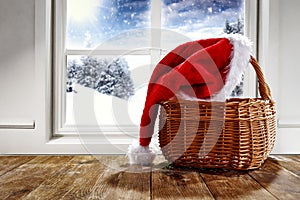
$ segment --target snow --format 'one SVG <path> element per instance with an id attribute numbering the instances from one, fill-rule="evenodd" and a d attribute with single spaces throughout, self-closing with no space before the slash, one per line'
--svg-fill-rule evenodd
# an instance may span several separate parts
<path id="1" fill-rule="evenodd" d="M 142 114 L 147 89 L 146 85 L 143 87 L 138 88 L 135 95 L 128 100 L 124 100 L 116 97 L 110 96 L 96 92 L 93 90 L 76 84 L 75 90 L 79 93 L 66 93 L 66 118 L 65 120 L 67 125 L 78 125 L 82 124 L 87 125 L 95 125 L 94 122 L 96 122 L 100 126 L 104 125 L 105 126 L 110 125 L 115 126 L 126 125 L 139 126 L 140 121 L 140 117 Z M 88 109 L 91 112 L 87 112 Z M 90 120 L 92 116 L 93 120 Z"/>
<path id="2" fill-rule="evenodd" d="M 124 57 L 130 67 L 131 74 L 134 85 L 134 95 L 130 96 L 128 100 L 126 100 L 100 93 L 90 88 L 84 87 L 76 83 L 74 87 L 77 93 L 66 93 L 66 118 L 65 120 L 67 125 L 93 125 L 97 124 L 100 126 L 105 126 L 109 125 L 113 126 L 126 125 L 126 126 L 130 125 L 138 127 L 140 122 L 140 117 L 142 113 L 146 96 L 147 88 L 147 84 L 151 74 L 152 69 L 150 65 L 150 56 L 144 56 L 128 55 Z"/>

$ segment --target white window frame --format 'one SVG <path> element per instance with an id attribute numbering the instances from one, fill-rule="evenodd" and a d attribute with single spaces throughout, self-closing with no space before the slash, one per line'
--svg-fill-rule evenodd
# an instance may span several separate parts
<path id="1" fill-rule="evenodd" d="M 64 44 L 66 28 L 66 12 L 67 0 L 55 0 L 55 9 L 54 24 L 55 28 L 54 35 L 55 39 L 54 64 L 54 127 L 54 136 L 69 135 L 76 135 L 79 128 L 82 133 L 93 133 L 98 132 L 97 126 L 72 126 L 68 125 L 64 122 L 66 105 L 65 93 L 66 89 L 65 82 L 66 72 L 65 68 L 66 64 L 66 57 L 69 55 L 88 55 L 91 50 L 68 50 L 64 51 L 65 47 Z M 149 55 L 151 59 L 151 67 L 160 60 L 162 52 L 158 47 L 160 46 L 160 32 L 153 29 L 151 32 L 151 46 L 154 48 L 149 48 L 146 50 L 133 51 L 130 49 L 104 50 L 97 50 L 93 52 L 93 55 L 107 55 L 114 56 L 123 55 L 127 52 L 131 52 L 130 55 Z M 121 130 L 128 132 L 136 133 L 135 127 L 131 125 L 119 126 L 117 127 L 113 125 L 108 125 L 100 128 L 101 130 L 106 132 L 106 135 L 110 135 L 117 136 L 115 135 L 124 136 L 120 131 Z M 151 13 L 158 13 L 150 17 L 151 24 L 153 28 L 161 27 L 161 17 L 160 13 L 161 6 L 161 2 L 156 0 L 152 0 L 150 5 Z"/>
<path id="2" fill-rule="evenodd" d="M 66 86 L 65 82 L 66 72 L 66 55 L 81 55 L 88 54 L 90 50 L 70 50 L 64 51 L 65 47 L 64 45 L 66 24 L 66 0 L 53 0 L 55 4 L 54 9 L 55 9 L 54 20 L 54 72 L 53 85 L 54 89 L 53 108 L 53 126 L 54 124 L 53 135 L 56 137 L 63 137 L 65 136 L 72 137 L 77 135 L 79 128 L 81 133 L 90 134 L 92 135 L 97 132 L 99 128 L 92 126 L 86 126 L 78 127 L 66 126 L 64 121 L 66 105 L 65 97 Z M 254 55 L 256 55 L 257 33 L 257 26 L 258 0 L 245 0 L 245 25 L 245 35 L 249 37 L 253 41 L 254 47 Z M 151 6 L 150 4 L 151 13 L 156 13 L 151 15 L 151 27 L 156 28 L 161 27 L 161 1 L 151 0 Z M 245 86 L 244 91 L 247 96 L 256 96 L 256 77 L 252 69 L 248 71 L 245 77 Z M 120 127 L 112 126 L 105 126 L 100 129 L 105 132 L 106 137 L 120 138 L 129 140 L 132 139 L 120 132 Z M 161 57 L 162 51 L 158 48 L 151 49 L 138 52 L 136 52 L 136 55 L 151 55 L 151 66 L 155 66 L 155 63 L 158 63 Z M 160 31 L 154 31 L 158 29 L 153 29 L 151 32 L 151 45 L 154 47 L 160 47 Z M 121 50 L 97 50 L 97 54 L 102 55 L 121 55 L 128 51 L 127 49 Z M 138 137 L 138 134 L 133 126 L 128 125 L 128 126 L 121 127 L 121 130 L 129 132 Z"/>

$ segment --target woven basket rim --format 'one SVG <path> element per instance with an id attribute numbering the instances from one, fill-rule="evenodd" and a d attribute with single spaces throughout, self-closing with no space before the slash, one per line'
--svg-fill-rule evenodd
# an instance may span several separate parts
<path id="1" fill-rule="evenodd" d="M 192 103 L 196 103 L 194 102 L 201 103 L 215 103 L 217 104 L 230 102 L 239 101 L 262 101 L 269 102 L 275 105 L 276 101 L 267 99 L 263 99 L 262 97 L 252 97 L 254 98 L 248 97 L 231 97 L 233 98 L 229 98 L 224 101 L 214 101 L 202 99 L 189 100 L 185 99 L 177 99 L 167 100 L 159 102 L 160 105 L 162 105 L 166 103 L 170 103 L 171 104 L 180 102 L 185 104 Z"/>

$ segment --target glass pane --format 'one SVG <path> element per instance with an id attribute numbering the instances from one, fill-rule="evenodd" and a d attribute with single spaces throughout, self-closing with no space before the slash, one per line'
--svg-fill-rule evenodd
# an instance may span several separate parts
<path id="1" fill-rule="evenodd" d="M 94 48 L 98 45 L 120 34 L 130 30 L 149 27 L 150 19 L 150 14 L 149 10 L 150 4 L 150 0 L 67 0 L 67 19 L 66 42 L 67 49 L 73 49 Z M 134 32 L 126 36 L 131 37 L 143 38 L 140 32 Z"/>
<path id="2" fill-rule="evenodd" d="M 146 96 L 147 85 L 152 71 L 150 64 L 151 59 L 149 55 L 127 55 L 119 57 L 109 57 L 99 56 L 95 57 L 85 56 L 68 56 L 66 95 L 66 118 L 65 120 L 67 125 L 127 125 L 132 125 L 138 127 L 141 114 Z"/>
<path id="3" fill-rule="evenodd" d="M 219 37 L 225 34 L 244 34 L 244 12 L 245 0 L 169 0 L 163 0 L 162 15 L 162 27 L 167 30 L 162 31 L 161 45 L 165 49 L 171 50 L 180 44 L 186 41 L 195 40 L 206 38 Z M 232 93 L 232 96 L 241 96 L 243 93 L 243 80 L 235 89 Z"/>
<path id="4" fill-rule="evenodd" d="M 244 0 L 188 0 L 190 1 L 182 0 L 163 0 L 162 19 L 163 28 L 169 29 L 182 34 L 188 37 L 193 40 L 204 38 L 215 37 L 224 34 L 224 32 L 229 33 L 243 33 L 244 11 Z"/>

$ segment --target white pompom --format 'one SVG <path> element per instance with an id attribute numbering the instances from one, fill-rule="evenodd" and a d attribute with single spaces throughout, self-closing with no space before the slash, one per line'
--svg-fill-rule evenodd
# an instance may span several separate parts
<path id="1" fill-rule="evenodd" d="M 129 163 L 132 164 L 136 164 L 146 166 L 151 165 L 156 156 L 155 149 L 153 146 L 149 146 L 145 147 L 140 145 L 138 141 L 135 141 L 129 146 L 127 155 L 129 159 Z"/>

